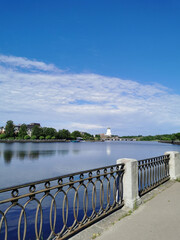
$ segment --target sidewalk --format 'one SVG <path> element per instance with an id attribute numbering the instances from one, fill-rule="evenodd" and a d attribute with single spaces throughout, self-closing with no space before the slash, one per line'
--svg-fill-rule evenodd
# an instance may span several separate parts
<path id="1" fill-rule="evenodd" d="M 100 240 L 163 240 L 180 240 L 180 182 L 168 181 L 146 194 L 142 198 L 143 204 L 141 204 L 139 208 L 132 213 L 131 213 L 130 209 L 124 207 L 100 221 L 72 237 L 71 240 L 89 240 L 93 239 Z"/>
<path id="2" fill-rule="evenodd" d="M 126 217 L 117 222 L 111 227 L 106 231 L 103 232 L 96 240 L 115 240 L 119 239 L 126 240 L 179 240 L 180 238 L 180 182 L 175 182 L 172 186 L 166 189 L 155 197 L 146 203 L 141 205 L 140 207 L 129 216 Z"/>

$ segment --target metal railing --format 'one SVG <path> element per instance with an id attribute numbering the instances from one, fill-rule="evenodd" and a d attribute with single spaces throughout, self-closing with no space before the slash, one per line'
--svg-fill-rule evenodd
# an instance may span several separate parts
<path id="1" fill-rule="evenodd" d="M 154 188 L 158 186 L 164 182 L 170 179 L 169 172 L 169 165 L 170 155 L 165 155 L 161 156 L 148 159 L 138 161 L 138 171 L 139 177 L 138 175 L 139 183 L 139 195 L 141 196 L 148 192 Z"/>
<path id="2" fill-rule="evenodd" d="M 66 239 L 107 215 L 120 208 L 124 205 L 123 198 L 123 184 L 124 164 L 118 164 L 90 170 L 84 171 L 44 180 L 29 183 L 0 190 L 0 239 L 53 239 Z"/>

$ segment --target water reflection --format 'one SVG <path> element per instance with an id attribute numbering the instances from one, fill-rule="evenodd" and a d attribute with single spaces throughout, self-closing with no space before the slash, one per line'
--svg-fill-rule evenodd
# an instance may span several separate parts
<path id="1" fill-rule="evenodd" d="M 4 158 L 5 164 L 10 164 L 13 156 L 13 152 L 9 150 L 5 150 L 4 153 Z"/>
<path id="2" fill-rule="evenodd" d="M 40 151 L 39 153 L 39 151 L 33 151 L 28 154 L 28 158 L 31 160 L 35 160 L 39 158 Z"/>
<path id="3" fill-rule="evenodd" d="M 111 146 L 109 145 L 107 145 L 106 150 L 107 155 L 111 155 Z"/>
<path id="4" fill-rule="evenodd" d="M 63 156 L 68 154 L 69 152 L 69 150 L 59 150 L 56 152 L 60 155 L 64 155 Z"/>
<path id="5" fill-rule="evenodd" d="M 25 151 L 19 151 L 19 153 L 18 151 L 16 155 L 17 157 L 18 158 L 21 160 L 24 160 L 26 156 L 27 155 Z"/>
<path id="6" fill-rule="evenodd" d="M 53 156 L 57 154 L 57 155 L 61 155 L 63 156 L 68 155 L 70 151 L 68 150 L 27 150 L 25 151 L 21 150 L 17 151 L 11 150 L 5 150 L 1 152 L 0 153 L 0 157 L 3 156 L 4 161 L 6 164 L 10 164 L 13 158 L 15 158 L 22 161 L 23 160 L 37 160 L 41 157 L 49 157 Z M 72 150 L 73 154 L 77 154 L 81 151 L 79 150 Z"/>
<path id="7" fill-rule="evenodd" d="M 75 154 L 79 154 L 80 150 L 76 149 L 74 149 L 73 152 Z"/>

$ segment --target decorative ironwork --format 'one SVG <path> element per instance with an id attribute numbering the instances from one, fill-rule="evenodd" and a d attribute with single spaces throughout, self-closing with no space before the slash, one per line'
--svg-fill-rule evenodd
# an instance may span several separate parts
<path id="1" fill-rule="evenodd" d="M 123 182 L 124 164 L 119 164 L 75 173 L 25 184 L 0 190 L 0 239 L 55 239 L 66 239 L 79 231 L 120 208 L 124 205 L 123 200 Z"/>
<path id="2" fill-rule="evenodd" d="M 154 188 L 158 186 L 164 182 L 170 179 L 169 172 L 169 163 L 170 155 L 164 155 L 162 156 L 156 157 L 148 159 L 138 161 L 139 183 L 139 195 L 141 196 L 148 192 Z"/>

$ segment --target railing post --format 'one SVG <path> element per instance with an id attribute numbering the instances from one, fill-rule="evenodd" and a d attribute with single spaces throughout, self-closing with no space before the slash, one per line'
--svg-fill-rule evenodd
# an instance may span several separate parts
<path id="1" fill-rule="evenodd" d="M 141 204 L 141 198 L 139 197 L 138 188 L 138 163 L 136 159 L 122 158 L 124 159 L 119 159 L 117 160 L 117 164 L 124 163 L 125 165 L 125 172 L 123 178 L 123 197 L 125 205 L 126 206 L 132 209 L 136 208 L 137 206 Z"/>
<path id="2" fill-rule="evenodd" d="M 175 179 L 180 178 L 180 152 L 174 151 L 169 151 L 164 153 L 166 154 L 164 155 L 170 155 L 169 166 L 169 171 L 170 177 L 171 179 Z"/>

